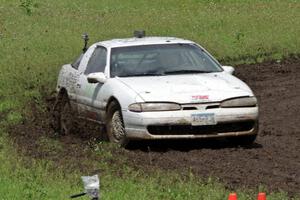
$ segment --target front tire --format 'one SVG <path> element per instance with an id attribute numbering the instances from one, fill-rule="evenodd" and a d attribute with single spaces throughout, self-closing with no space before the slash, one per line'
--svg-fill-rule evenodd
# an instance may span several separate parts
<path id="1" fill-rule="evenodd" d="M 107 112 L 107 118 L 106 129 L 109 140 L 111 142 L 119 144 L 123 147 L 125 147 L 128 143 L 128 139 L 126 138 L 126 134 L 123 119 L 121 109 L 119 105 L 116 101 L 114 101 L 109 104 Z"/>

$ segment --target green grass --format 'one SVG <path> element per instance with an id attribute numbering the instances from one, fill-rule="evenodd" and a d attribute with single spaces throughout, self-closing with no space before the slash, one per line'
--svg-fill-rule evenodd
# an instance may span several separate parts
<path id="1" fill-rule="evenodd" d="M 39 160 L 30 160 L 31 165 L 26 165 L 29 158 L 21 159 L 7 139 L 2 128 L 6 125 L 19 123 L 22 119 L 22 113 L 26 112 L 28 102 L 33 101 L 42 106 L 41 97 L 54 89 L 59 68 L 62 64 L 71 62 L 80 52 L 82 41 L 80 37 L 83 32 L 89 32 L 91 39 L 90 43 L 102 40 L 116 38 L 131 37 L 133 30 L 140 29 L 146 30 L 147 35 L 168 36 L 175 36 L 193 40 L 201 44 L 220 60 L 227 64 L 258 62 L 268 59 L 281 59 L 291 54 L 300 55 L 300 1 L 296 0 L 281 1 L 277 0 L 240 0 L 236 1 L 230 0 L 189 0 L 183 1 L 179 0 L 149 1 L 133 0 L 129 1 L 121 0 L 76 0 L 46 0 L 42 1 L 34 0 L 0 0 L 0 113 L 4 113 L 0 123 L 0 189 L 1 199 L 65 199 L 69 195 L 81 190 L 80 171 L 65 175 L 63 168 L 51 172 L 51 163 Z M 122 179 L 111 174 L 101 176 L 103 199 L 226 199 L 229 191 L 215 181 L 210 182 L 198 180 L 192 176 L 184 180 L 171 172 L 167 174 L 157 174 L 147 177 L 142 172 L 128 171 Z M 239 199 L 253 199 L 255 191 L 242 190 Z M 48 149 L 61 148 L 60 144 L 55 141 L 50 141 L 50 145 L 43 147 Z M 287 199 L 285 194 L 271 194 L 268 199 Z M 49 143 L 48 138 L 42 138 L 40 142 L 45 145 Z"/>
<path id="2" fill-rule="evenodd" d="M 0 141 L 0 162 L 1 160 L 0 170 L 1 174 L 0 179 L 0 189 L 1 199 L 5 200 L 24 199 L 66 199 L 66 197 L 76 191 L 80 191 L 81 189 L 79 182 L 79 179 L 75 181 L 76 175 L 72 176 L 72 174 L 69 175 L 69 177 L 73 177 L 73 180 L 65 175 L 61 170 L 57 170 L 56 173 L 49 173 L 47 169 L 50 164 L 45 161 L 25 160 L 27 161 L 22 160 L 11 147 L 7 146 L 8 141 L 2 137 Z M 74 181 L 73 183 L 69 181 Z"/>
<path id="3" fill-rule="evenodd" d="M 45 1 L 29 0 L 0 0 L 0 60 L 1 74 L 0 95 L 9 97 L 26 102 L 29 98 L 40 98 L 39 90 L 53 90 L 60 66 L 65 63 L 69 63 L 80 53 L 82 46 L 81 33 L 89 32 L 91 39 L 90 43 L 107 39 L 127 37 L 131 37 L 134 29 L 145 29 L 148 35 L 169 36 L 176 36 L 190 39 L 200 43 L 219 59 L 225 60 L 231 64 L 245 62 L 255 62 L 270 58 L 279 59 L 290 54 L 299 54 L 300 38 L 298 37 L 300 32 L 300 2 L 296 0 L 284 1 L 275 0 L 271 1 L 246 0 L 240 1 L 221 0 L 217 1 L 206 0 L 201 1 L 189 0 L 185 1 L 177 0 L 153 1 L 95 0 L 86 1 L 82 0 Z M 26 8 L 30 10 L 29 15 Z"/>

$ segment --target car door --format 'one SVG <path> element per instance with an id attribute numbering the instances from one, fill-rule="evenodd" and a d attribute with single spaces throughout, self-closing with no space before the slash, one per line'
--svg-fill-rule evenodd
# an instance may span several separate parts
<path id="1" fill-rule="evenodd" d="M 101 90 L 103 83 L 88 83 L 87 76 L 91 73 L 100 72 L 104 72 L 106 67 L 107 61 L 107 49 L 102 46 L 91 46 L 87 52 L 81 63 L 80 70 L 81 71 L 80 76 L 78 80 L 77 87 L 77 96 L 78 110 L 80 115 L 88 119 L 95 121 L 102 121 L 99 111 L 101 108 L 103 103 L 96 97 L 101 94 Z"/>
<path id="2" fill-rule="evenodd" d="M 76 100 L 77 102 L 76 93 L 77 83 L 79 79 L 80 75 L 80 73 L 78 69 L 83 56 L 83 54 L 82 54 L 71 64 L 69 64 L 67 69 L 69 69 L 64 72 L 66 78 L 65 79 L 65 88 L 66 88 L 68 92 L 68 96 L 71 101 L 71 103 L 75 103 L 74 106 L 76 106 Z"/>

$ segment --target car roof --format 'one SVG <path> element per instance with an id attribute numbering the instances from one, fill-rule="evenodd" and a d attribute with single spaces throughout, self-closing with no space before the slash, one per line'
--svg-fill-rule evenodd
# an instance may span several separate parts
<path id="1" fill-rule="evenodd" d="M 174 37 L 144 37 L 140 38 L 132 38 L 116 39 L 104 41 L 96 43 L 96 45 L 100 45 L 104 46 L 108 48 L 122 47 L 131 46 L 147 45 L 158 44 L 167 44 L 190 43 L 194 43 L 192 41 Z"/>

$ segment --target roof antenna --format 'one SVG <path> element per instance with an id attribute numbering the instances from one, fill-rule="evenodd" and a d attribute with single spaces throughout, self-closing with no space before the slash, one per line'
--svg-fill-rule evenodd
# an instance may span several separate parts
<path id="1" fill-rule="evenodd" d="M 89 39 L 89 37 L 87 33 L 84 33 L 82 36 L 83 41 L 84 39 L 84 46 L 82 50 L 84 54 L 87 50 L 87 46 Z"/>
<path id="2" fill-rule="evenodd" d="M 144 30 L 135 30 L 134 33 L 134 37 L 138 38 L 142 38 L 145 37 L 146 34 Z"/>

